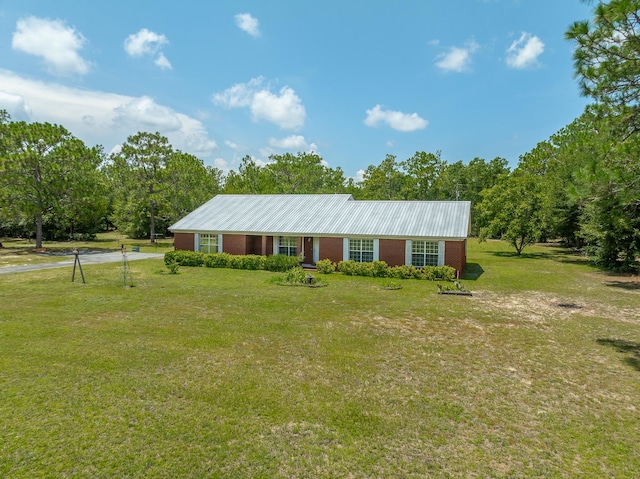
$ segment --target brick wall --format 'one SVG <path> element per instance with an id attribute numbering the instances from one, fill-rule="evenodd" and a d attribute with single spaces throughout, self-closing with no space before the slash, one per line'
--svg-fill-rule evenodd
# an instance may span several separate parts
<path id="1" fill-rule="evenodd" d="M 236 255 L 243 255 L 247 254 L 247 235 L 243 235 L 223 234 L 223 252 Z"/>
<path id="2" fill-rule="evenodd" d="M 195 237 L 194 233 L 174 233 L 174 250 L 189 250 L 193 251 L 195 246 L 194 237 Z"/>
<path id="3" fill-rule="evenodd" d="M 454 267 L 459 273 L 460 278 L 463 275 L 466 263 L 466 240 L 461 241 L 445 241 L 445 264 Z"/>
<path id="4" fill-rule="evenodd" d="M 343 260 L 343 238 L 336 238 L 320 237 L 319 240 L 319 259 L 329 259 L 333 262 L 337 263 Z"/>
<path id="5" fill-rule="evenodd" d="M 406 243 L 405 240 L 379 239 L 379 260 L 384 261 L 390 266 L 405 265 L 405 247 Z"/>

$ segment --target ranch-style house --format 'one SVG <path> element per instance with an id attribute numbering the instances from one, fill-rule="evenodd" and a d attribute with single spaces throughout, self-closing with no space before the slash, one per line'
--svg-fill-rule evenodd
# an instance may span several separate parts
<path id="1" fill-rule="evenodd" d="M 282 254 L 301 257 L 303 264 L 313 264 L 322 258 L 337 262 L 344 260 L 366 262 L 381 260 L 391 266 L 410 265 L 421 267 L 428 265 L 450 265 L 462 276 L 466 262 L 466 247 L 470 224 L 470 201 L 390 201 L 356 200 L 349 194 L 230 195 L 222 194 L 216 196 L 168 228 L 174 233 L 174 247 L 178 250 L 191 250 L 207 253 L 224 252 L 237 255 L 255 254 L 260 255 Z"/>

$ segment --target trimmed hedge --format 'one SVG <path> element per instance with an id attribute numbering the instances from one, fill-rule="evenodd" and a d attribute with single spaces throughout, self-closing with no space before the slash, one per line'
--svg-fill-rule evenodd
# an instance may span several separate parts
<path id="1" fill-rule="evenodd" d="M 447 266 L 426 266 L 422 268 L 418 268 L 412 265 L 402 265 L 390 267 L 383 261 L 363 262 L 359 263 L 352 260 L 340 261 L 337 266 L 337 270 L 343 274 L 351 276 L 384 277 L 399 279 L 415 279 L 449 281 L 455 280 L 456 271 L 453 267 Z"/>
<path id="2" fill-rule="evenodd" d="M 200 252 L 191 251 L 183 250 L 178 250 L 166 252 L 164 258 L 165 266 L 173 262 L 174 262 L 182 266 L 202 266 L 204 263 L 204 254 Z"/>
<path id="3" fill-rule="evenodd" d="M 182 266 L 204 266 L 210 268 L 229 268 L 251 270 L 255 270 L 262 269 L 270 271 L 284 272 L 294 267 L 299 266 L 298 258 L 284 255 L 272 255 L 267 257 L 258 255 L 233 255 L 226 253 L 219 253 L 205 254 L 198 252 L 183 250 L 165 252 L 164 260 L 165 264 L 176 263 Z"/>
<path id="4" fill-rule="evenodd" d="M 226 253 L 205 254 L 198 252 L 182 250 L 166 252 L 164 258 L 165 264 L 176 263 L 182 266 L 204 266 L 210 268 L 229 268 L 251 270 L 263 269 L 268 271 L 285 272 L 300 265 L 296 256 L 276 255 L 265 256 L 255 255 L 233 255 Z M 340 261 L 337 265 L 326 258 L 315 263 L 319 273 L 326 274 L 332 273 L 336 270 L 345 275 L 351 276 L 384 277 L 398 279 L 418 279 L 436 281 L 451 281 L 455 280 L 456 270 L 451 266 L 427 266 L 420 268 L 410 265 L 404 265 L 389 267 L 385 261 L 361 262 L 356 262 L 352 260 Z"/>

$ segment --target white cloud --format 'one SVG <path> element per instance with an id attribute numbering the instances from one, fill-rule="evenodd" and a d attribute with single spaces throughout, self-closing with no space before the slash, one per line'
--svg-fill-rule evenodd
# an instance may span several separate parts
<path id="1" fill-rule="evenodd" d="M 268 144 L 273 147 L 284 149 L 288 149 L 293 150 L 295 149 L 299 151 L 307 149 L 309 145 L 305 140 L 303 136 L 299 135 L 292 135 L 285 138 L 279 139 L 271 138 L 268 140 Z"/>
<path id="2" fill-rule="evenodd" d="M 6 92 L 0 90 L 0 108 L 8 112 L 12 121 L 29 121 L 31 118 L 31 107 L 27 104 L 22 96 Z"/>
<path id="3" fill-rule="evenodd" d="M 367 126 L 374 127 L 378 126 L 381 123 L 386 123 L 393 129 L 404 132 L 410 132 L 426 128 L 428 121 L 420 117 L 417 113 L 407 114 L 397 111 L 387 110 L 383 110 L 380 105 L 375 105 L 373 109 L 366 110 L 367 116 L 364 121 Z"/>
<path id="4" fill-rule="evenodd" d="M 154 63 L 162 69 L 172 69 L 171 64 L 161 50 L 164 45 L 169 44 L 165 35 L 156 33 L 145 28 L 134 34 L 130 34 L 125 40 L 124 45 L 125 52 L 132 57 L 140 57 L 145 55 L 156 56 Z"/>
<path id="5" fill-rule="evenodd" d="M 16 97 L 21 98 L 26 107 L 30 108 L 32 121 L 56 123 L 64 126 L 73 134 L 89 145 L 102 144 L 107 152 L 115 148 L 129 136 L 141 131 L 157 131 L 166 136 L 174 147 L 201 157 L 209 157 L 217 147 L 200 121 L 159 104 L 149 97 L 134 97 L 103 92 L 72 88 L 53 83 L 46 83 L 27 79 L 8 71 L 0 69 L 0 84 L 6 94 L 10 95 L 14 102 Z"/>
<path id="6" fill-rule="evenodd" d="M 511 68 L 518 69 L 525 69 L 536 65 L 538 57 L 544 52 L 544 44 L 538 37 L 526 32 L 523 32 L 519 39 L 515 40 L 506 51 L 507 55 L 506 60 L 507 65 Z"/>
<path id="7" fill-rule="evenodd" d="M 216 104 L 230 108 L 249 107 L 254 121 L 267 120 L 286 130 L 298 130 L 303 126 L 306 118 L 306 112 L 301 100 L 297 95 L 294 90 L 287 86 L 281 88 L 277 94 L 272 93 L 268 87 L 263 87 L 263 77 L 257 77 L 244 84 L 236 84 L 222 92 L 212 95 L 212 101 Z"/>
<path id="8" fill-rule="evenodd" d="M 356 175 L 352 177 L 356 183 L 359 183 L 363 181 L 364 179 L 364 174 L 367 172 L 363 169 L 359 169 L 356 173 Z"/>
<path id="9" fill-rule="evenodd" d="M 469 69 L 472 59 L 472 55 L 480 46 L 472 39 L 467 42 L 463 48 L 457 47 L 451 47 L 447 53 L 443 53 L 435 57 L 440 60 L 436 62 L 436 66 L 445 71 L 463 72 Z"/>
<path id="10" fill-rule="evenodd" d="M 175 131 L 181 128 L 182 124 L 177 114 L 169 108 L 157 104 L 154 100 L 146 96 L 136 98 L 132 98 L 127 102 L 118 106 L 114 110 L 115 112 L 114 123 L 127 126 L 138 125 L 142 126 L 146 130 L 161 131 L 166 132 Z"/>
<path id="11" fill-rule="evenodd" d="M 57 75 L 86 74 L 90 69 L 90 64 L 79 55 L 79 53 L 86 41 L 83 35 L 71 27 L 66 26 L 62 21 L 38 18 L 32 16 L 17 21 L 16 28 L 12 38 L 12 46 L 14 50 L 41 57 L 50 72 Z"/>
<path id="12" fill-rule="evenodd" d="M 162 69 L 172 69 L 172 65 L 164 55 L 163 53 L 159 53 L 155 61 L 154 62 L 156 65 Z"/>
<path id="13" fill-rule="evenodd" d="M 259 23 L 258 19 L 254 17 L 248 13 L 242 13 L 234 16 L 235 22 L 238 27 L 250 35 L 254 37 L 260 36 Z"/>
<path id="14" fill-rule="evenodd" d="M 239 145 L 235 143 L 228 140 L 225 140 L 224 143 L 226 146 L 236 151 L 238 151 L 242 149 Z"/>
<path id="15" fill-rule="evenodd" d="M 231 168 L 230 167 L 227 161 L 222 158 L 215 158 L 213 161 L 213 166 L 221 170 L 225 173 L 228 173 Z"/>

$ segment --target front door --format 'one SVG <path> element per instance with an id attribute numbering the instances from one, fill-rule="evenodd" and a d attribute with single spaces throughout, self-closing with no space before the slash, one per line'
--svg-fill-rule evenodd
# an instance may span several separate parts
<path id="1" fill-rule="evenodd" d="M 314 237 L 303 237 L 303 263 L 308 264 L 314 264 L 314 258 L 313 254 L 314 250 Z"/>

